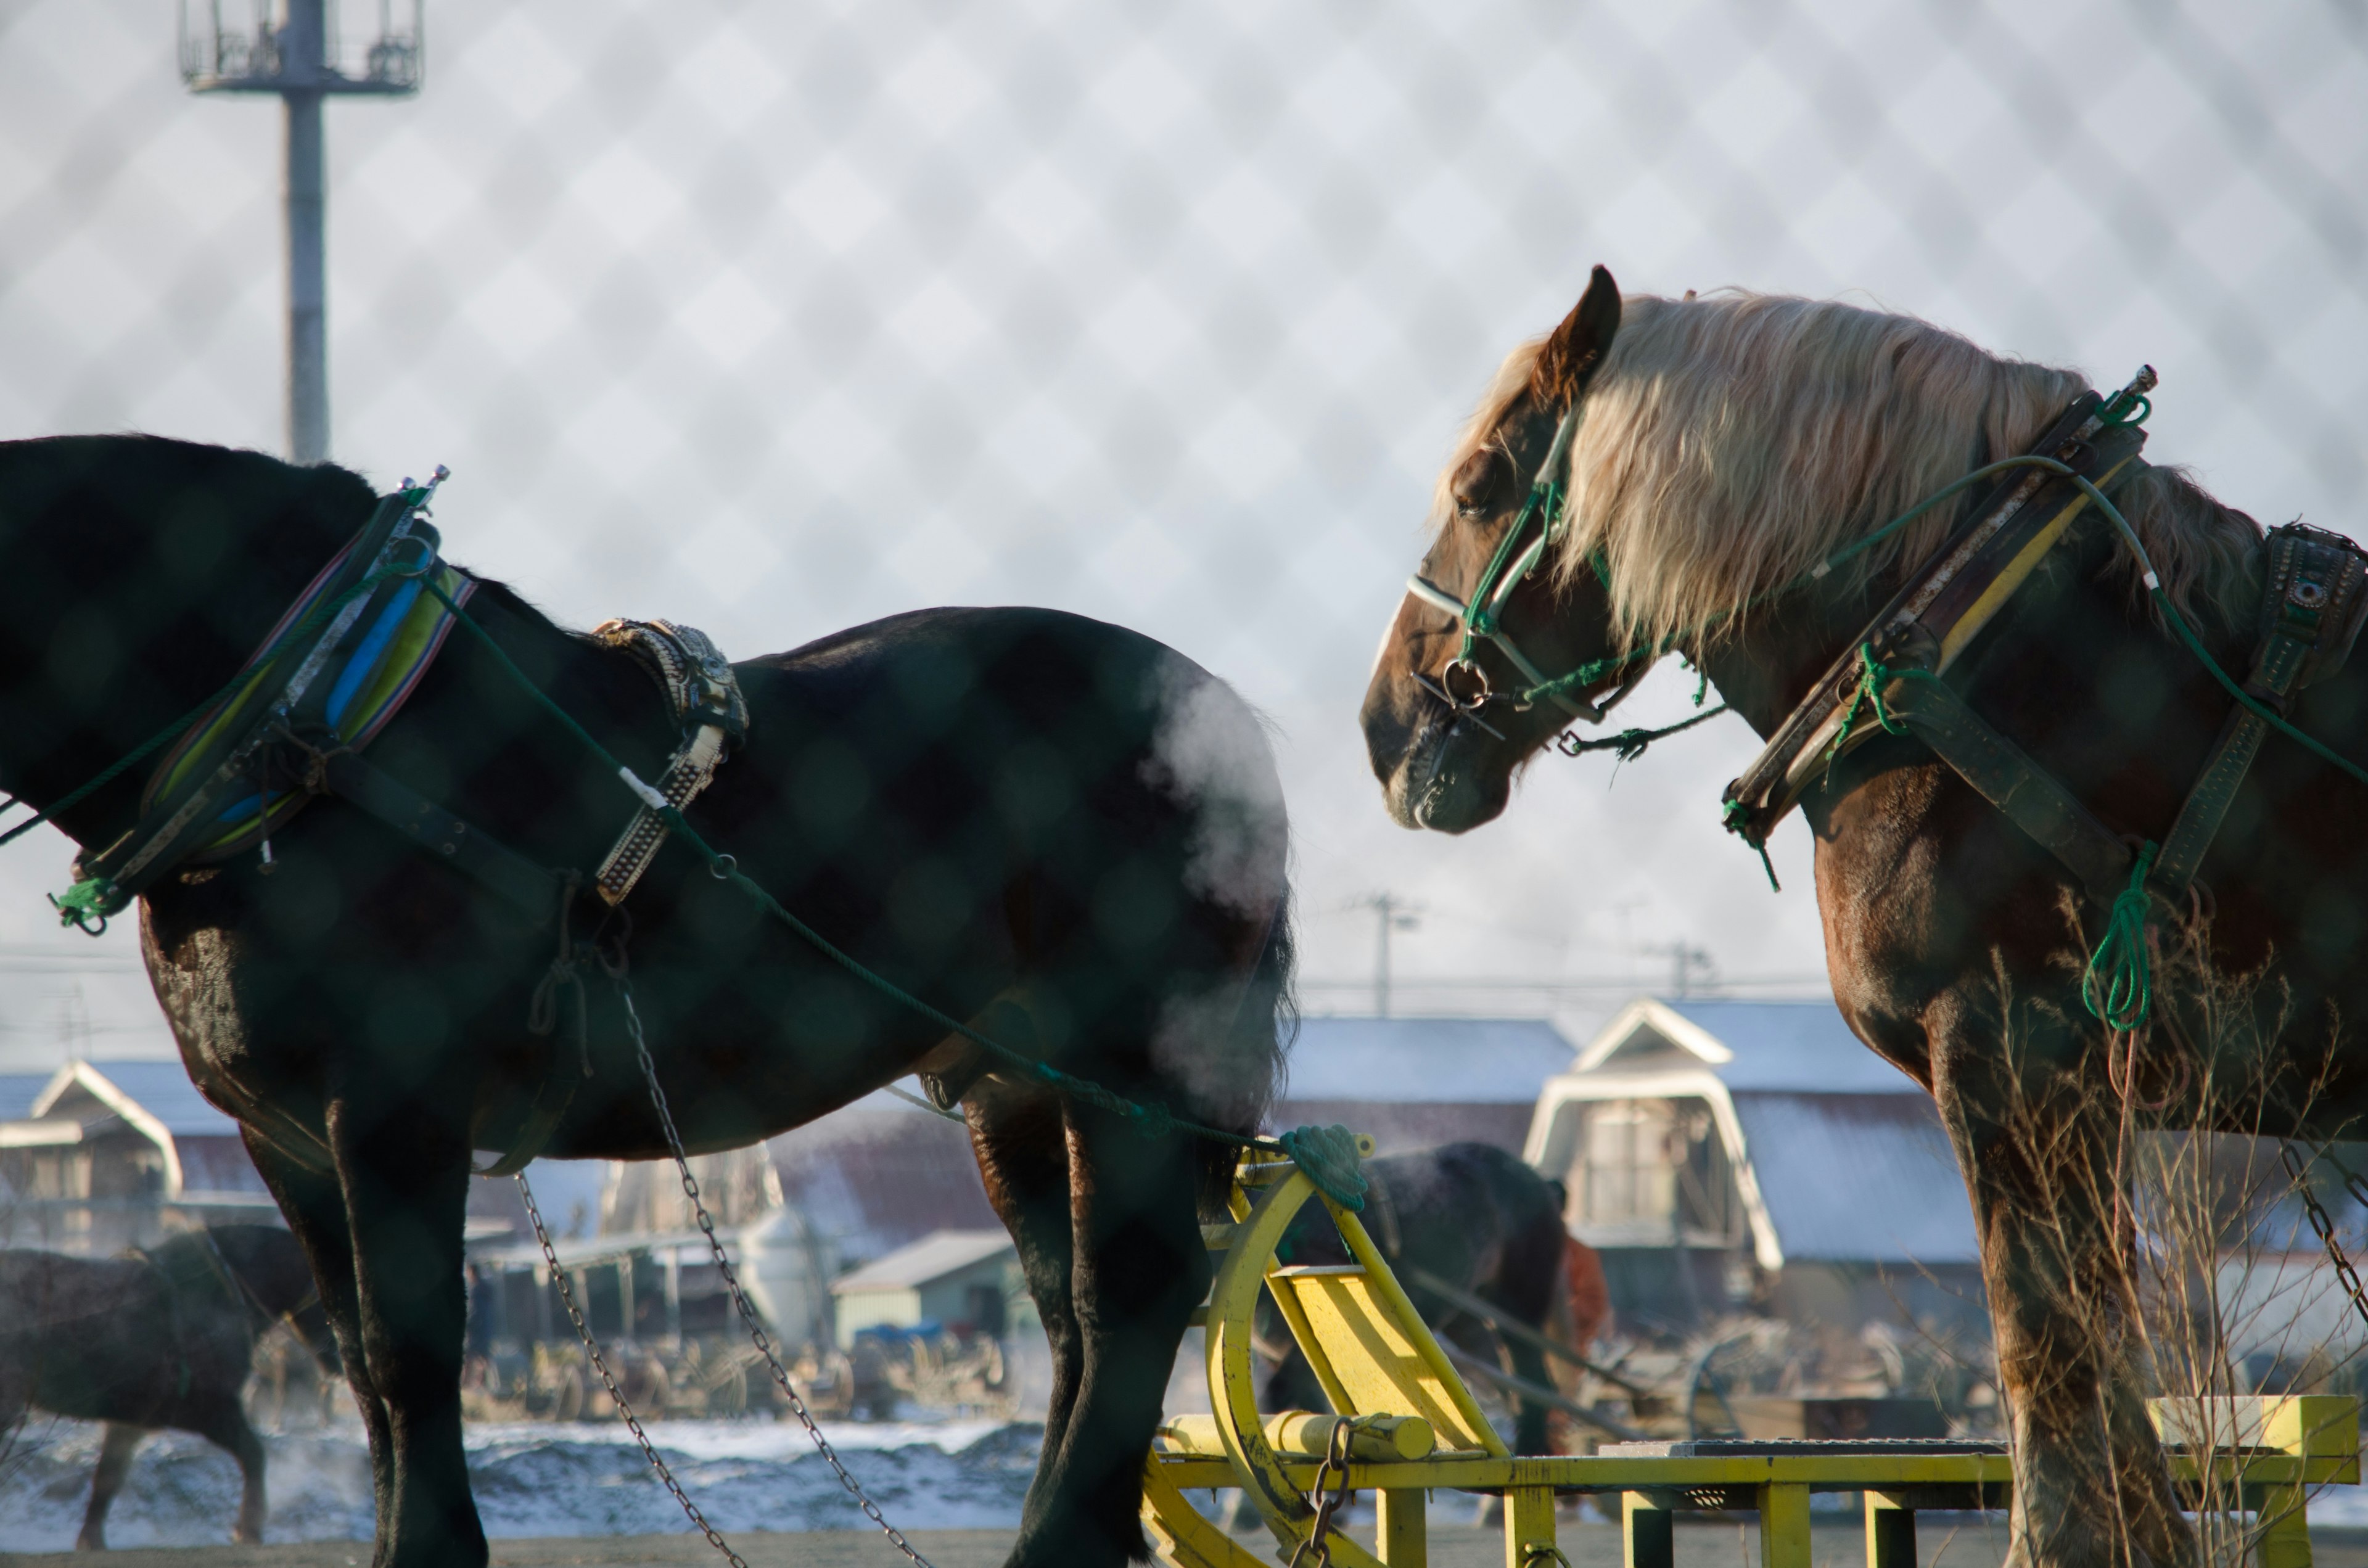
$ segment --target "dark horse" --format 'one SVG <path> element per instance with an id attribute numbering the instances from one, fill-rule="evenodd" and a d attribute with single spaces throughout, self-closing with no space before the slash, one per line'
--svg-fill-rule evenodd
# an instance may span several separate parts
<path id="1" fill-rule="evenodd" d="M 2133 1042 L 2091 1020 L 2078 966 L 2103 923 L 2080 881 L 1912 735 L 1886 733 L 1839 761 L 1804 799 L 1832 985 L 1852 1029 L 1935 1094 L 1972 1194 L 2015 1442 L 2014 1562 L 2084 1567 L 2192 1562 L 2195 1551 L 2145 1410 L 2133 1334 L 2139 1304 L 2115 1218 L 2121 1131 L 2146 1119 L 2314 1139 L 2335 1135 L 2368 1107 L 2360 1055 L 2330 1047 L 2338 1020 L 2366 1013 L 2368 791 L 2290 741 L 2271 735 L 2200 870 L 2210 894 L 2155 912 L 2163 954 L 2193 953 L 2202 977 L 2264 977 L 2233 1028 L 2200 1026 L 2192 1001 L 2157 992 L 2154 1028 Z M 1480 694 L 1444 601 L 1464 602 L 1510 526 L 1575 403 L 1564 522 L 1535 572 L 1507 576 L 1503 627 L 1545 677 L 1587 672 L 1565 695 L 1589 712 L 1666 647 L 1691 657 L 1752 727 L 1768 736 L 1965 514 L 1949 507 L 1825 574 L 1811 569 L 1982 463 L 2027 449 L 2086 386 L 2078 374 L 2000 358 L 1919 321 L 1833 304 L 1748 294 L 1625 301 L 1601 269 L 1568 319 L 1506 360 L 1441 479 L 1424 580 L 1398 608 L 1362 710 L 1371 760 L 1403 824 L 1461 834 L 1503 811 L 1512 777 L 1568 719 L 1553 700 L 1458 708 Z M 2116 833 L 2161 843 L 2233 704 L 2146 600 L 2129 551 L 2092 506 L 1951 669 L 1949 684 Z M 2263 569 L 2260 530 L 2175 470 L 2135 465 L 2112 489 L 2162 579 L 2220 664 L 2242 676 L 2255 643 Z M 2356 761 L 2367 754 L 2368 671 L 2357 661 L 2292 701 L 2295 722 Z M 1497 645 L 1481 645 L 1477 671 L 1500 693 L 1532 689 Z"/>
<path id="2" fill-rule="evenodd" d="M 1281 798 L 1261 726 L 1232 690 L 1167 648 L 1121 629 L 1050 610 L 945 608 L 905 614 L 735 667 L 752 714 L 750 738 L 689 810 L 697 829 L 816 930 L 875 972 L 1046 1063 L 1214 1128 L 1256 1128 L 1280 1070 L 1289 966 Z M 252 855 L 166 878 L 142 901 L 143 953 L 193 1078 L 231 1113 L 310 1257 L 371 1439 L 381 1568 L 486 1561 L 462 1457 L 459 1381 L 463 1353 L 462 1213 L 473 1147 L 507 1148 L 551 1074 L 575 1085 L 547 1154 L 653 1159 L 667 1149 L 631 1044 L 624 994 L 594 969 L 580 1052 L 562 984 L 555 1033 L 529 1028 L 553 933 L 333 797 L 276 833 L 273 866 Z M 691 1153 L 744 1145 L 811 1119 L 917 1068 L 962 1096 L 989 1195 L 1014 1236 L 1055 1358 L 1051 1414 L 1013 1563 L 1113 1563 L 1140 1551 L 1139 1477 L 1177 1345 L 1209 1278 L 1197 1210 L 1228 1181 L 1235 1152 L 1050 1093 L 852 978 L 676 841 L 613 917 L 579 900 L 574 927 L 629 973 L 659 1079 Z M 375 506 L 354 473 L 148 437 L 68 437 L 0 445 L 0 782 L 32 804 L 55 801 L 219 688 Z M 368 756 L 381 768 L 541 866 L 589 874 L 634 812 L 634 801 L 471 634 L 459 631 Z M 468 607 L 496 646 L 643 778 L 656 778 L 678 737 L 643 666 L 486 581 Z M 62 813 L 59 825 L 86 846 L 124 833 L 140 793 L 136 772 Z"/>
<path id="3" fill-rule="evenodd" d="M 290 1317 L 313 1353 L 334 1359 L 336 1351 L 303 1253 L 291 1234 L 277 1226 L 226 1225 L 175 1236 L 137 1256 L 97 1261 L 32 1250 L 0 1250 L 0 1432 L 15 1426 L 29 1407 L 107 1424 L 77 1548 L 103 1550 L 105 1518 L 140 1443 L 150 1431 L 168 1427 L 194 1432 L 232 1454 L 242 1469 L 245 1487 L 233 1540 L 261 1542 L 266 1517 L 265 1451 L 241 1404 L 257 1337 L 276 1322 Z"/>
<path id="4" fill-rule="evenodd" d="M 1514 1154 L 1487 1143 L 1462 1142 L 1370 1160 L 1363 1168 L 1371 1186 L 1361 1219 L 1427 1324 L 1468 1349 L 1495 1359 L 1496 1338 L 1486 1324 L 1404 1272 L 1411 1267 L 1483 1300 L 1515 1322 L 1546 1332 L 1565 1269 L 1566 1238 L 1559 1188 Z M 1261 1396 L 1268 1410 L 1325 1409 L 1324 1394 L 1304 1358 L 1284 1331 L 1269 1299 L 1263 1299 L 1258 1326 L 1260 1342 L 1286 1350 L 1269 1377 Z M 1291 1265 L 1342 1265 L 1352 1260 L 1321 1205 L 1307 1205 L 1287 1231 L 1276 1256 Z M 1524 1454 L 1549 1453 L 1549 1408 L 1520 1399 L 1514 1451 Z M 1543 1352 L 1527 1341 L 1507 1335 L 1503 1342 L 1516 1375 L 1543 1388 L 1555 1386 Z"/>

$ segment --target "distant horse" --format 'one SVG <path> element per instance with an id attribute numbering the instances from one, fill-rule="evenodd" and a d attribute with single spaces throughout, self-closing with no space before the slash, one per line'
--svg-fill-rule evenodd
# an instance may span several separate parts
<path id="1" fill-rule="evenodd" d="M 261 1542 L 266 1517 L 265 1451 L 241 1404 L 257 1337 L 286 1317 L 314 1353 L 334 1363 L 336 1350 L 303 1254 L 293 1236 L 279 1227 L 240 1224 L 179 1234 L 135 1256 L 96 1261 L 34 1250 L 0 1250 L 0 1432 L 21 1421 L 28 1406 L 106 1425 L 78 1549 L 104 1550 L 104 1522 L 140 1442 L 153 1430 L 168 1427 L 194 1432 L 232 1454 L 243 1471 L 244 1491 L 233 1540 Z"/>
<path id="2" fill-rule="evenodd" d="M 1845 698 L 1860 677 L 1861 630 L 1958 528 L 1997 503 L 1943 506 L 1844 562 L 1830 558 L 1982 464 L 2029 450 L 2086 390 L 2078 374 L 1996 357 L 1924 322 L 1836 304 L 1744 293 L 1622 300 L 1601 268 L 1565 322 L 1505 360 L 1439 482 L 1432 542 L 1381 653 L 1361 715 L 1372 765 L 1399 823 L 1461 834 L 1503 811 L 1512 777 L 1575 713 L 1593 719 L 1667 649 L 1683 653 L 1764 737 L 1832 671 Z M 2245 1060 L 2217 1060 L 2181 997 L 2157 994 L 2150 1034 L 2112 1038 L 2085 1006 L 2078 960 L 2100 942 L 2100 896 L 1890 711 L 1861 708 L 1857 752 L 1805 754 L 1817 896 L 1836 1000 L 1859 1037 L 1934 1092 L 1971 1189 L 2015 1447 L 2013 1562 L 2085 1568 L 2192 1562 L 2196 1550 L 2146 1415 L 2127 1334 L 2139 1305 L 2113 1232 L 2118 1126 L 2214 1114 L 2231 1130 L 2324 1139 L 2368 1110 L 2368 1057 L 2328 1047 L 2337 1019 L 2368 1017 L 2368 790 L 2290 741 L 2270 734 L 2200 869 L 2212 896 L 2156 903 L 2156 931 L 2197 943 L 2210 972 L 2269 978 Z M 1946 686 L 2044 770 L 2102 827 L 2080 843 L 2163 842 L 2234 705 L 2150 606 L 2130 551 L 2092 505 L 1949 669 Z M 2176 470 L 2135 462 L 2110 482 L 2167 595 L 2239 676 L 2262 633 L 2262 535 Z M 2368 675 L 2359 660 L 2289 699 L 2296 722 L 2356 762 L 2368 753 Z M 1565 505 L 1525 540 L 1509 537 L 1559 431 L 1571 414 Z M 1486 637 L 1461 666 L 1467 609 L 1489 562 L 1510 562 L 1489 591 L 1514 657 Z"/>
<path id="3" fill-rule="evenodd" d="M 1513 1154 L 1488 1143 L 1463 1142 L 1369 1160 L 1363 1168 L 1371 1185 L 1362 1221 L 1394 1270 L 1417 1269 L 1491 1303 L 1511 1320 L 1545 1333 L 1564 1295 L 1567 1245 L 1559 1187 Z M 1262 1299 L 1258 1335 L 1262 1345 L 1282 1351 L 1262 1391 L 1266 1409 L 1326 1409 L 1321 1387 L 1269 1299 Z M 1497 1337 L 1468 1311 L 1441 1300 L 1417 1278 L 1401 1278 L 1418 1312 L 1437 1332 L 1493 1361 Z M 1351 1261 L 1337 1231 L 1318 1205 L 1308 1205 L 1286 1232 L 1276 1256 L 1290 1265 L 1340 1265 Z M 1524 1454 L 1549 1453 L 1549 1407 L 1519 1399 L 1515 1451 Z M 1502 1342 L 1516 1375 L 1543 1388 L 1557 1386 L 1543 1350 L 1509 1335 Z"/>
<path id="4" fill-rule="evenodd" d="M 658 1078 L 691 1153 L 741 1146 L 814 1119 L 918 1069 L 963 1103 L 989 1196 L 1013 1234 L 1054 1356 L 1049 1424 L 1012 1563 L 1116 1564 L 1142 1550 L 1139 1480 L 1176 1348 L 1210 1278 L 1198 1210 L 1228 1183 L 1238 1151 L 1055 1094 L 849 974 L 670 837 L 621 910 L 579 896 L 563 922 L 537 918 L 335 795 L 274 830 L 270 865 L 256 852 L 165 877 L 142 901 L 144 957 L 195 1082 L 242 1122 L 248 1148 L 310 1256 L 370 1436 L 381 1568 L 441 1568 L 487 1560 L 461 1447 L 462 1215 L 473 1148 L 508 1149 L 525 1136 L 547 1085 L 572 1091 L 542 1152 L 562 1158 L 653 1159 L 668 1149 L 635 1056 L 623 994 L 567 944 L 570 930 L 629 972 Z M 937 608 L 905 614 L 736 666 L 749 735 L 688 811 L 699 831 L 805 923 L 872 971 L 1039 1062 L 1230 1133 L 1257 1128 L 1281 1067 L 1291 964 L 1281 793 L 1259 720 L 1227 687 L 1172 650 L 1122 629 L 1048 609 Z M 35 806 L 54 802 L 220 690 L 377 506 L 369 484 L 347 471 L 154 438 L 100 436 L 0 444 L 0 785 Z M 640 807 L 474 635 L 457 631 L 366 756 L 377 769 L 535 866 L 590 877 Z M 659 778 L 682 733 L 635 657 L 553 623 L 501 584 L 480 581 L 467 611 L 497 648 L 644 779 Z M 117 840 L 140 810 L 136 767 L 56 819 L 86 847 Z M 336 760 L 319 748 L 280 787 L 312 789 Z M 653 524 L 653 561 L 676 536 Z"/>

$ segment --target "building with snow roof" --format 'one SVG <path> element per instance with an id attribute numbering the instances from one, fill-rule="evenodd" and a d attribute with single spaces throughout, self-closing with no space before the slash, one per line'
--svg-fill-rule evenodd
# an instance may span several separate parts
<path id="1" fill-rule="evenodd" d="M 842 1348 L 851 1346 L 858 1333 L 876 1327 L 927 1331 L 933 1326 L 1000 1337 L 1007 1332 L 1008 1305 L 1025 1288 L 1016 1247 L 1002 1229 L 938 1230 L 832 1281 L 837 1339 Z"/>
<path id="2" fill-rule="evenodd" d="M 0 1244 L 101 1256 L 154 1242 L 172 1232 L 214 1221 L 275 1220 L 278 1210 L 240 1140 L 237 1123 L 199 1096 L 179 1061 L 72 1062 L 49 1075 L 18 1109 L 18 1075 L 0 1080 L 0 1110 L 17 1110 L 0 1120 Z"/>
<path id="3" fill-rule="evenodd" d="M 1285 1093 L 1269 1119 L 1275 1128 L 1338 1123 L 1376 1138 L 1379 1153 L 1389 1153 L 1470 1140 L 1520 1152 L 1543 1086 L 1574 1065 L 1575 1048 L 1550 1022 L 1539 1019 L 1340 1017 L 1305 1018 L 1289 1055 Z"/>
<path id="4" fill-rule="evenodd" d="M 1909 1314 L 1954 1322 L 1984 1322 L 1978 1246 L 1964 1187 L 1930 1094 L 1857 1040 L 1831 1003 L 1642 999 L 1619 1013 L 1538 1096 L 1523 1154 L 1565 1185 L 1572 1233 L 1601 1251 L 1616 1312 L 1632 1323 L 1680 1328 L 1746 1303 L 1798 1318 L 1850 1323 Z"/>

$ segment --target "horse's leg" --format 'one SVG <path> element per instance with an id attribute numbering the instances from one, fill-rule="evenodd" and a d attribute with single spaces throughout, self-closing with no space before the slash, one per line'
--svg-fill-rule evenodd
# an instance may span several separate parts
<path id="1" fill-rule="evenodd" d="M 242 1501 L 232 1538 L 235 1544 L 258 1544 L 262 1542 L 267 1513 L 265 1448 L 233 1396 L 230 1403 L 210 1409 L 190 1429 L 232 1454 L 241 1467 L 243 1477 Z"/>
<path id="2" fill-rule="evenodd" d="M 470 1490 L 462 1441 L 459 1384 L 464 1348 L 466 1302 L 461 1244 L 471 1153 L 462 1119 L 470 1097 L 427 1083 L 413 1090 L 373 1077 L 366 1086 L 333 1098 L 326 1121 L 352 1237 L 363 1357 L 388 1418 L 392 1504 L 380 1512 L 374 1568 L 476 1568 L 487 1561 L 487 1546 Z"/>
<path id="3" fill-rule="evenodd" d="M 105 1426 L 100 1453 L 94 1471 L 91 1495 L 75 1545 L 77 1551 L 106 1551 L 105 1518 L 127 1475 L 135 1449 L 147 1434 L 143 1428 L 109 1421 Z"/>
<path id="4" fill-rule="evenodd" d="M 1084 1373 L 1076 1404 L 1056 1449 L 1049 1445 L 1037 1479 L 1043 1506 L 1024 1522 L 1008 1566 L 1111 1564 L 1148 1556 L 1139 1519 L 1142 1467 L 1159 1417 L 1169 1374 L 1192 1310 L 1203 1300 L 1213 1271 L 1198 1231 L 1199 1149 L 1189 1136 L 1144 1137 L 1110 1114 L 1073 1103 L 1068 1107 L 1076 1263 L 1074 1294 L 1084 1349 Z"/>
<path id="5" fill-rule="evenodd" d="M 1935 1049 L 1935 1093 L 1968 1180 L 1993 1321 L 2001 1387 L 2012 1414 L 2014 1481 L 2009 1562 L 2015 1568 L 2184 1568 L 2196 1561 L 2196 1547 L 2146 1420 L 2133 1362 L 2138 1308 L 2114 1235 L 2113 1123 L 2089 1082 L 2072 1072 L 2027 1071 L 2032 1061 L 2078 1062 L 2077 1039 L 2036 1041 L 2020 1064 L 2003 1062 L 1992 1051 Z"/>
<path id="6" fill-rule="evenodd" d="M 393 1502 L 393 1445 L 387 1407 L 372 1381 L 363 1346 L 359 1301 L 352 1240 L 342 1189 L 334 1174 L 318 1172 L 294 1160 L 248 1129 L 243 1135 L 248 1151 L 307 1257 L 356 1407 L 363 1421 L 371 1461 L 377 1517 L 390 1517 Z"/>
<path id="7" fill-rule="evenodd" d="M 1059 1100 L 1051 1095 L 986 1078 L 968 1092 L 964 1101 L 975 1152 L 990 1202 L 1012 1236 L 1049 1345 L 1053 1369 L 1042 1451 L 1053 1454 L 1064 1434 L 1083 1375 L 1083 1349 L 1072 1294 L 1073 1252 L 1067 1134 Z M 1033 1518 L 1042 1508 L 1042 1466 L 1037 1485 L 1031 1487 L 1023 1518 Z"/>

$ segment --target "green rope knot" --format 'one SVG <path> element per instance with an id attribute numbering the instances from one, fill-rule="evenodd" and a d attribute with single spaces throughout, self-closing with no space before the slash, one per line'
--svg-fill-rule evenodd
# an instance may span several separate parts
<path id="1" fill-rule="evenodd" d="M 1278 1143 L 1319 1190 L 1340 1207 L 1353 1212 L 1362 1212 L 1368 1182 L 1361 1173 L 1358 1140 L 1345 1126 L 1336 1124 L 1328 1127 L 1303 1126 L 1279 1135 Z"/>
<path id="2" fill-rule="evenodd" d="M 63 893 L 49 895 L 50 902 L 60 913 L 60 926 L 73 926 L 94 937 L 103 934 L 110 915 L 120 912 L 127 903 L 112 881 L 102 878 L 89 878 L 80 881 Z"/>
<path id="3" fill-rule="evenodd" d="M 1883 695 L 1884 689 L 1891 681 L 1903 676 L 1921 676 L 1921 671 L 1898 672 L 1874 656 L 1871 642 L 1863 642 L 1857 651 L 1861 674 L 1826 757 L 1828 771 L 1840 754 L 1854 727 L 1862 705 L 1871 706 L 1876 722 L 1887 734 L 1903 735 L 1908 733 L 1905 725 L 1892 717 Z"/>
<path id="4" fill-rule="evenodd" d="M 1759 856 L 1772 892 L 1781 893 L 1781 885 L 1774 870 L 1764 836 L 1755 835 L 1751 830 L 1752 809 L 1741 799 L 1730 796 L 1723 802 L 1722 820 L 1725 830 L 1743 838 Z"/>
<path id="5" fill-rule="evenodd" d="M 2145 843 L 2135 860 L 2128 885 L 2114 899 L 2104 931 L 2082 978 L 2082 998 L 2089 1012 L 2111 1029 L 2127 1031 L 2142 1026 L 2149 1015 L 2151 1002 L 2146 929 L 2151 900 L 2145 884 L 2159 848 L 2151 841 Z"/>

